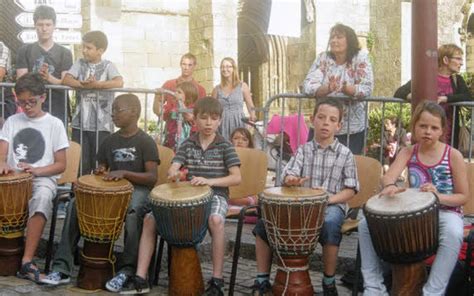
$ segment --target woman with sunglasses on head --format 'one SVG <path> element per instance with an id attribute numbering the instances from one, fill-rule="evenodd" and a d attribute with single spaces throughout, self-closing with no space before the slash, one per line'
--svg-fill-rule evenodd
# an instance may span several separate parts
<path id="1" fill-rule="evenodd" d="M 460 122 L 459 124 L 460 108 L 456 110 L 455 122 L 453 122 L 453 108 L 447 104 L 452 103 L 466 101 L 472 101 L 473 99 L 464 79 L 459 73 L 463 64 L 463 50 L 458 46 L 454 44 L 445 44 L 438 47 L 438 70 L 437 83 L 438 87 L 437 94 L 438 94 L 437 101 L 443 108 L 447 115 L 447 124 L 443 141 L 451 145 L 455 148 L 458 148 Z M 407 100 L 411 100 L 411 80 L 402 86 L 395 92 L 394 97 L 401 98 Z M 454 134 L 452 130 L 454 124 Z"/>

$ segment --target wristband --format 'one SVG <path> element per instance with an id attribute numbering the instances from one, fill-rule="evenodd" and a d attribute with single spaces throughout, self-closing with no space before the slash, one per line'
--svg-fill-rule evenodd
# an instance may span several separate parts
<path id="1" fill-rule="evenodd" d="M 388 184 L 383 187 L 384 189 L 390 186 L 394 186 L 398 187 L 396 183 L 392 183 Z"/>

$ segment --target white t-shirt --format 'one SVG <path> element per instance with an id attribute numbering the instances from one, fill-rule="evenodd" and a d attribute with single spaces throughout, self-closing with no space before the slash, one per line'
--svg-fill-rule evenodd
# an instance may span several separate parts
<path id="1" fill-rule="evenodd" d="M 43 116 L 39 118 L 30 118 L 24 113 L 18 113 L 8 118 L 0 132 L 0 140 L 8 142 L 8 150 L 7 163 L 11 168 L 18 169 L 18 162 L 24 162 L 36 167 L 43 167 L 54 163 L 54 153 L 69 146 L 67 135 L 63 123 L 57 118 L 47 113 Z M 53 176 L 58 178 L 59 176 Z"/>

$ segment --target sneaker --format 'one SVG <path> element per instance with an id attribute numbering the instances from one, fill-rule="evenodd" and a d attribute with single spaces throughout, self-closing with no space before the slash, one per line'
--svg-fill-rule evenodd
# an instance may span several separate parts
<path id="1" fill-rule="evenodd" d="M 141 294 L 145 294 L 150 292 L 150 287 L 149 289 L 148 281 L 136 275 L 132 277 L 129 277 L 129 279 L 125 284 L 123 288 L 121 289 L 120 294 L 130 295 Z"/>
<path id="2" fill-rule="evenodd" d="M 335 280 L 332 284 L 326 285 L 323 282 L 323 295 L 326 296 L 338 296 L 338 294 L 335 282 Z"/>
<path id="3" fill-rule="evenodd" d="M 272 292 L 272 287 L 269 281 L 267 280 L 266 280 L 261 283 L 259 283 L 256 279 L 252 288 L 252 295 L 255 296 L 268 296 L 273 295 Z"/>
<path id="4" fill-rule="evenodd" d="M 115 275 L 116 276 L 106 282 L 106 288 L 108 291 L 115 292 L 120 292 L 126 282 L 128 278 L 129 277 L 125 274 L 120 272 Z"/>
<path id="5" fill-rule="evenodd" d="M 40 280 L 41 283 L 52 285 L 54 286 L 62 284 L 66 284 L 70 283 L 71 279 L 70 277 L 60 272 L 54 271 L 50 272 L 44 279 Z"/>
<path id="6" fill-rule="evenodd" d="M 211 279 L 208 283 L 209 286 L 208 287 L 205 291 L 203 295 L 206 296 L 224 296 L 223 289 L 223 287 L 217 283 L 214 279 Z"/>

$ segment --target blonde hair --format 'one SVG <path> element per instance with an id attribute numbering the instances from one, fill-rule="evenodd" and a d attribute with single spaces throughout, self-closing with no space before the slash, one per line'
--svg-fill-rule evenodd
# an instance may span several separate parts
<path id="1" fill-rule="evenodd" d="M 455 54 L 463 55 L 463 50 L 458 46 L 454 44 L 444 44 L 446 45 L 441 45 L 438 49 L 438 67 L 440 67 L 444 65 L 443 61 L 444 57 L 452 58 Z"/>
<path id="2" fill-rule="evenodd" d="M 233 68 L 232 79 L 231 84 L 232 82 L 232 87 L 234 88 L 240 83 L 239 72 L 238 67 L 234 59 L 230 57 L 226 57 L 222 59 L 222 60 L 220 65 L 221 69 L 224 61 L 230 62 Z M 221 72 L 221 85 L 226 86 L 227 84 Z"/>
<path id="3" fill-rule="evenodd" d="M 176 89 L 180 89 L 184 92 L 185 96 L 185 102 L 184 102 L 187 107 L 195 103 L 198 98 L 198 91 L 196 87 L 192 82 L 187 81 L 179 83 L 176 87 Z"/>

